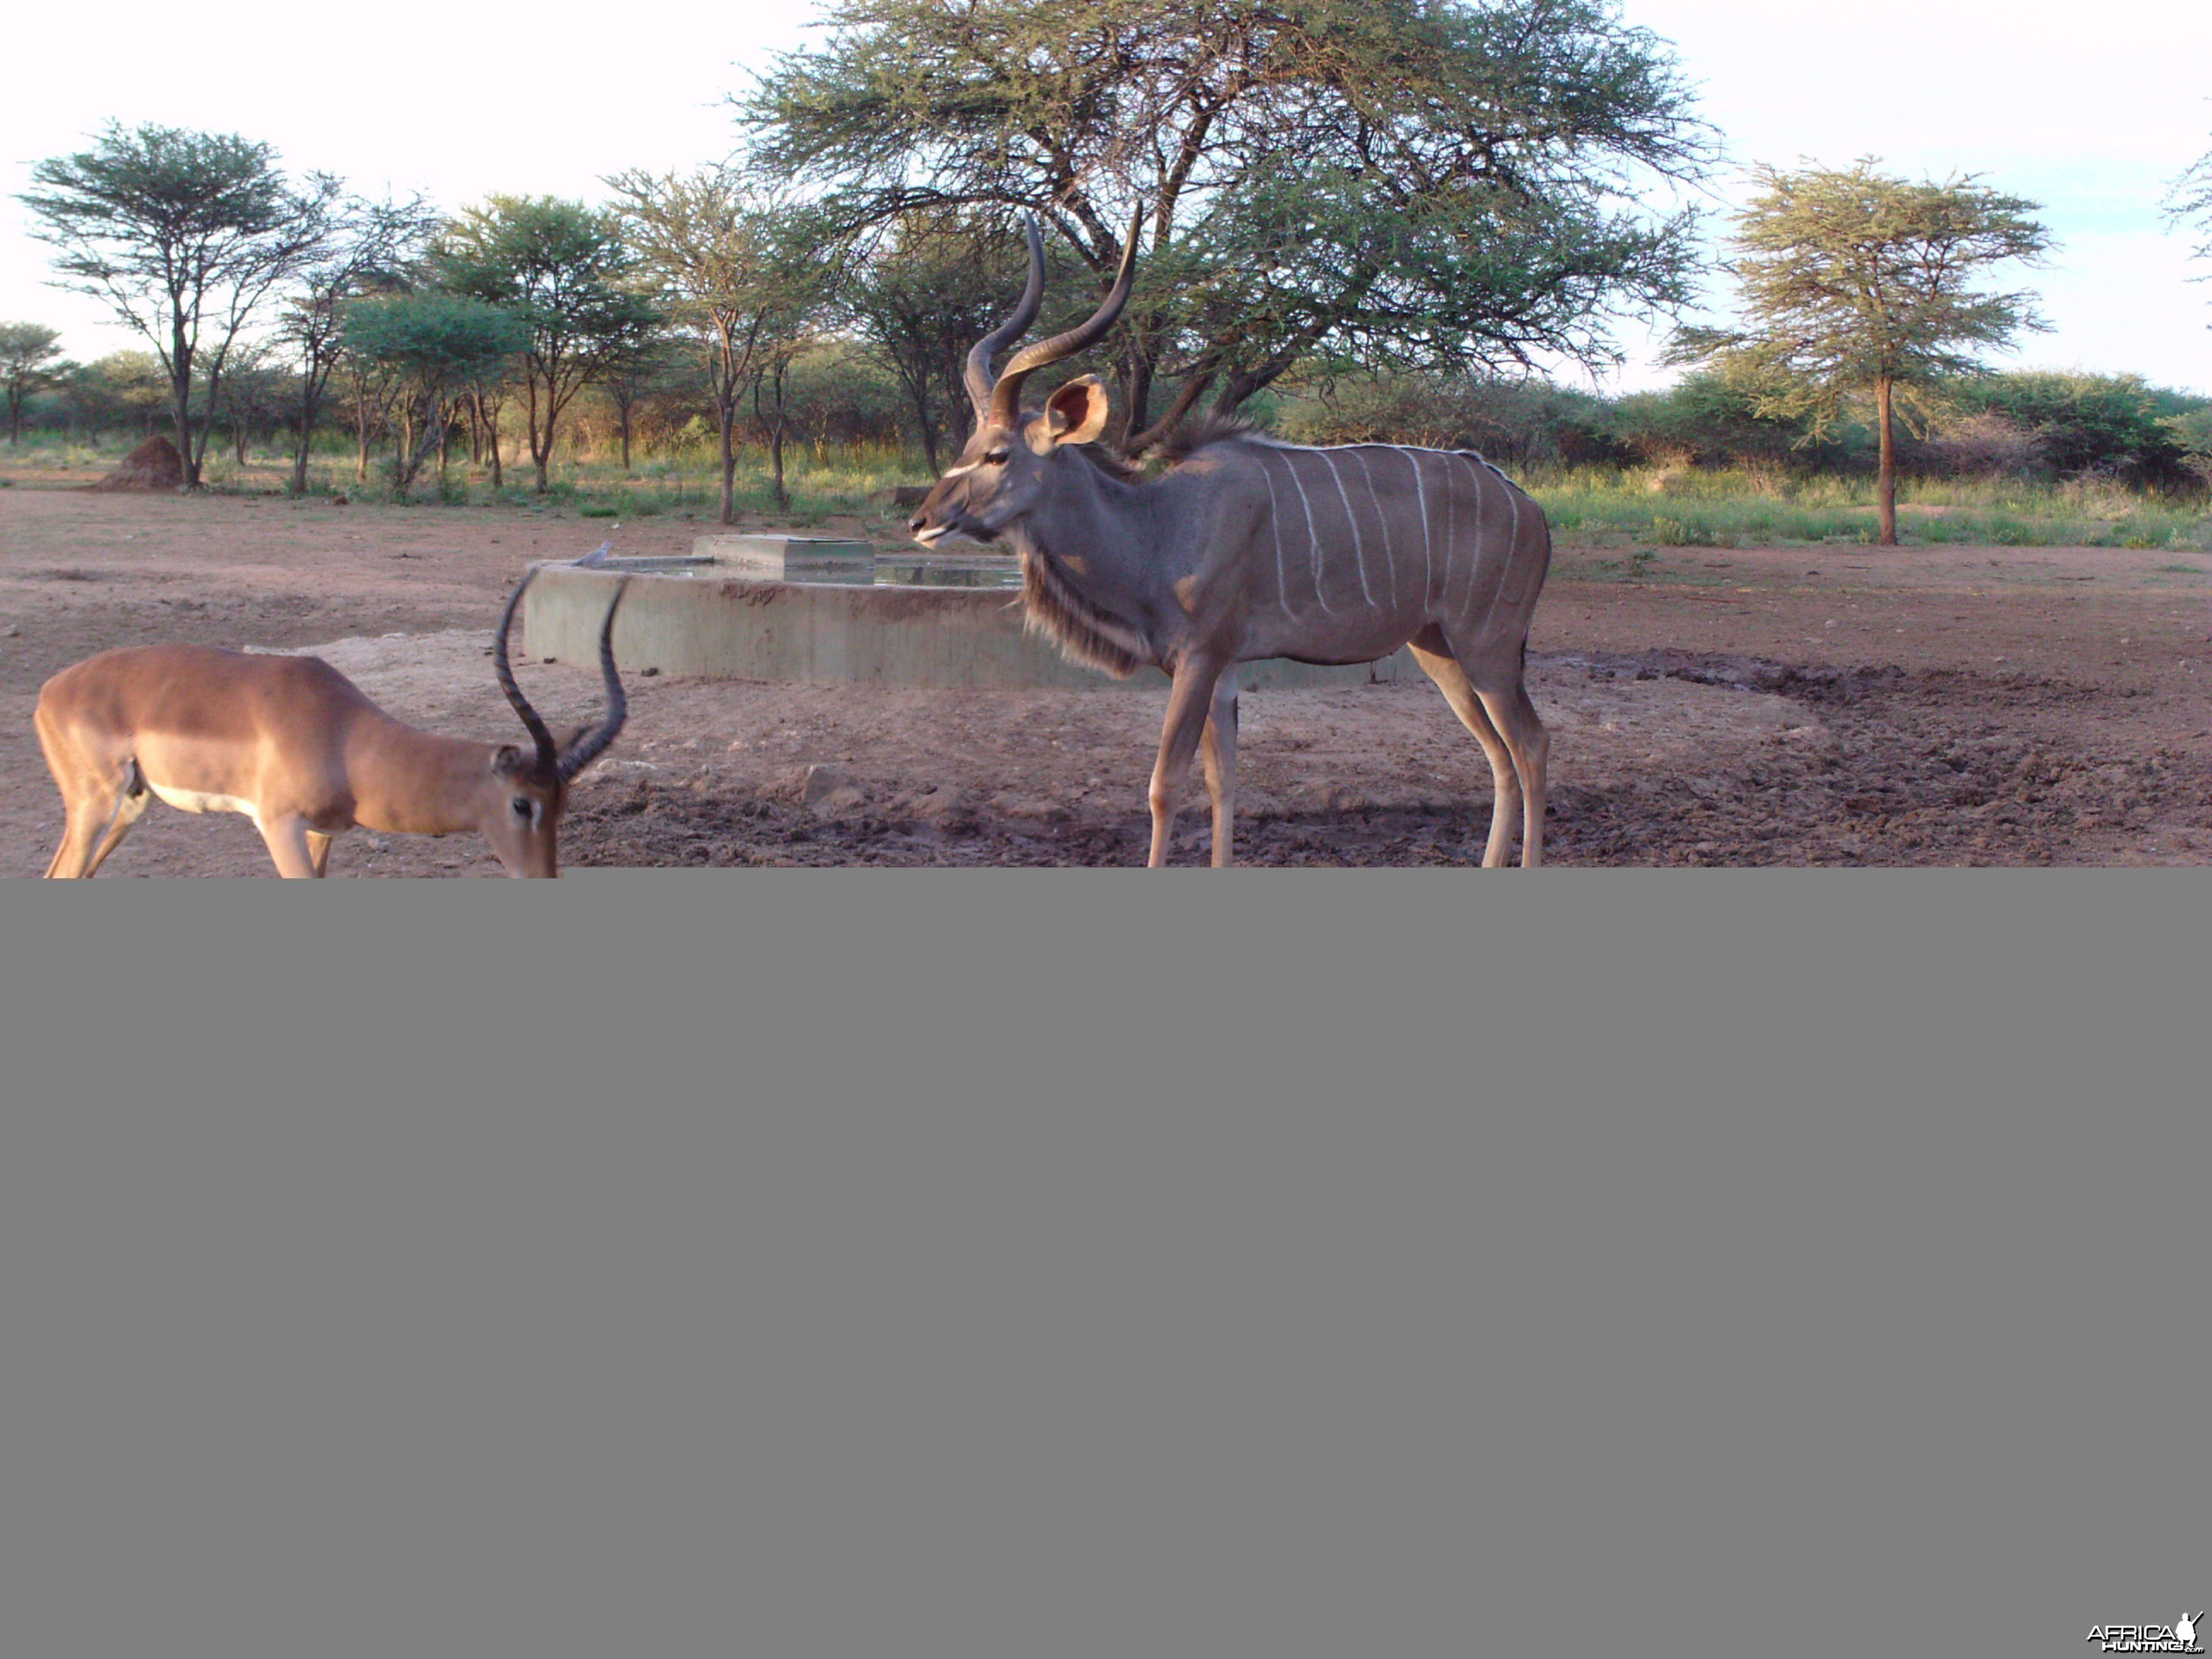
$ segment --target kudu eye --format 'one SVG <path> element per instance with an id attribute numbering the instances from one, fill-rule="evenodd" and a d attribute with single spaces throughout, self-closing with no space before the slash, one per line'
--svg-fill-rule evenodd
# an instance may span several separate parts
<path id="1" fill-rule="evenodd" d="M 532 805 L 527 798 L 517 797 L 511 800 L 511 809 L 518 817 L 526 818 L 531 815 Z"/>
<path id="2" fill-rule="evenodd" d="M 1000 447 L 988 452 L 983 459 L 987 465 L 1003 465 L 1010 457 L 1010 449 Z"/>

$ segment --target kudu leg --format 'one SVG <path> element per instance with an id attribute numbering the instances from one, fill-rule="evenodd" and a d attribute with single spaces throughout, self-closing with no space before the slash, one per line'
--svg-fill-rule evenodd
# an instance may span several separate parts
<path id="1" fill-rule="evenodd" d="M 306 841 L 313 874 L 318 878 L 325 877 L 331 848 L 335 837 L 310 830 L 307 832 Z"/>
<path id="2" fill-rule="evenodd" d="M 1149 791 L 1152 831 L 1148 867 L 1164 866 L 1176 799 L 1203 731 L 1219 676 L 1227 665 L 1220 660 L 1186 657 L 1174 672 L 1159 750 Z"/>
<path id="3" fill-rule="evenodd" d="M 1212 865 L 1224 868 L 1233 862 L 1238 701 L 1237 677 L 1233 666 L 1217 680 L 1209 714 L 1202 732 L 1200 752 L 1212 809 Z"/>
<path id="4" fill-rule="evenodd" d="M 1547 807 L 1549 736 L 1522 684 L 1516 678 L 1510 691 L 1478 694 L 1504 740 L 1520 777 L 1524 817 L 1522 864 L 1525 867 L 1535 867 L 1541 863 L 1543 828 Z"/>
<path id="5" fill-rule="evenodd" d="M 1507 744 L 1491 720 L 1459 661 L 1443 649 L 1440 637 L 1428 647 L 1417 643 L 1410 646 L 1418 662 L 1438 688 L 1456 715 L 1481 745 L 1493 776 L 1493 805 L 1488 836 L 1482 860 L 1483 867 L 1502 867 L 1510 854 L 1516 821 L 1522 815 L 1522 791 L 1518 774 Z"/>

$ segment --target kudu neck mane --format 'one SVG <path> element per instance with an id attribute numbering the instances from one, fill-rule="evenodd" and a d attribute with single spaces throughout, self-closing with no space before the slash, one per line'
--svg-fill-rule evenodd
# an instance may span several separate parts
<path id="1" fill-rule="evenodd" d="M 1054 543 L 1054 532 L 1032 515 L 1010 528 L 1023 563 L 1024 605 L 1029 625 L 1056 641 L 1065 656 L 1122 678 L 1156 661 L 1156 650 L 1142 626 L 1114 610 L 1098 590 L 1108 584 L 1080 579 Z M 1158 453 L 1170 471 L 1200 450 L 1252 435 L 1256 428 L 1241 417 L 1208 415 L 1179 427 L 1161 444 Z M 1096 498 L 1105 506 L 1157 485 L 1135 463 L 1102 445 L 1091 444 L 1061 451 L 1080 458 L 1108 487 Z M 1096 573 L 1101 562 L 1095 554 L 1079 556 L 1086 574 Z"/>
<path id="2" fill-rule="evenodd" d="M 1123 678 L 1154 661 L 1154 651 L 1142 628 L 1109 606 L 1102 595 L 1088 591 L 1054 542 L 1056 532 L 1043 521 L 1044 514 L 1030 514 L 1009 526 L 1010 536 L 1020 556 L 1027 624 L 1054 640 L 1067 658 Z M 1079 456 L 1095 475 L 1097 505 L 1142 487 L 1142 474 L 1120 458 L 1087 446 L 1063 452 Z M 1078 555 L 1079 567 L 1096 572 L 1095 556 Z"/>

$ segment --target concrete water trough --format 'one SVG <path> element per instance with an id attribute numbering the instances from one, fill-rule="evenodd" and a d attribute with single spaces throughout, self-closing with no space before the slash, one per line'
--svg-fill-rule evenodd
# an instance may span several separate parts
<path id="1" fill-rule="evenodd" d="M 590 665 L 597 661 L 599 630 L 619 577 L 632 578 L 613 635 L 617 665 L 625 672 L 781 682 L 961 689 L 1160 687 L 1164 677 L 1146 670 L 1126 681 L 1064 661 L 1054 644 L 1024 631 L 1016 559 L 1010 554 L 877 554 L 864 543 L 803 538 L 724 535 L 698 537 L 691 556 L 605 557 L 594 565 L 541 562 L 523 601 L 525 648 L 531 657 Z M 1408 651 L 1370 664 L 1323 666 L 1271 659 L 1240 665 L 1242 689 L 1384 683 L 1420 676 Z"/>

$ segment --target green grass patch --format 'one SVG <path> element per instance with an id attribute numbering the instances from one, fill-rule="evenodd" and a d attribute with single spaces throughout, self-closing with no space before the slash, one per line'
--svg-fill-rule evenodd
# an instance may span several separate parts
<path id="1" fill-rule="evenodd" d="M 1524 475 L 1521 480 L 1544 507 L 1556 534 L 1600 541 L 1620 538 L 1662 548 L 1873 543 L 1879 532 L 1872 479 L 1771 476 L 1734 470 L 1581 468 Z M 1908 481 L 1899 489 L 1899 540 L 1907 544 L 1967 544 L 2021 546 L 2101 546 L 2194 550 L 2212 547 L 2212 518 L 2203 501 L 2164 498 L 2096 483 L 2039 484 L 2008 481 Z"/>
<path id="2" fill-rule="evenodd" d="M 1783 470 L 1566 467 L 1514 473 L 1542 505 L 1558 537 L 1607 550 L 1870 544 L 1879 531 L 1871 477 L 1792 474 Z M 2162 496 L 2095 480 L 2059 483 L 1974 478 L 1904 481 L 1899 495 L 1900 540 L 1907 545 L 1977 544 L 2212 551 L 2212 513 L 2203 500 Z M 528 463 L 509 467 L 495 491 L 486 467 L 457 458 L 442 485 L 434 473 L 417 480 L 409 505 L 427 510 L 456 506 L 628 521 L 659 517 L 712 522 L 720 503 L 718 457 L 711 442 L 639 453 L 628 470 L 615 457 L 570 457 L 557 462 L 542 495 Z M 750 446 L 739 455 L 732 500 L 738 522 L 812 527 L 847 516 L 895 538 L 905 514 L 884 499 L 890 486 L 928 483 L 931 474 L 921 454 L 885 447 L 820 447 L 801 441 L 787 450 L 787 508 L 775 501 L 763 453 Z M 325 436 L 310 458 L 307 498 L 342 494 L 360 503 L 391 502 L 386 445 L 361 483 L 350 441 Z M 107 471 L 132 443 L 73 444 L 29 433 L 21 452 L 0 452 L 0 466 L 92 473 Z M 281 445 L 252 453 L 243 468 L 230 453 L 210 449 L 206 476 L 211 489 L 252 493 L 289 489 L 289 460 Z"/>

